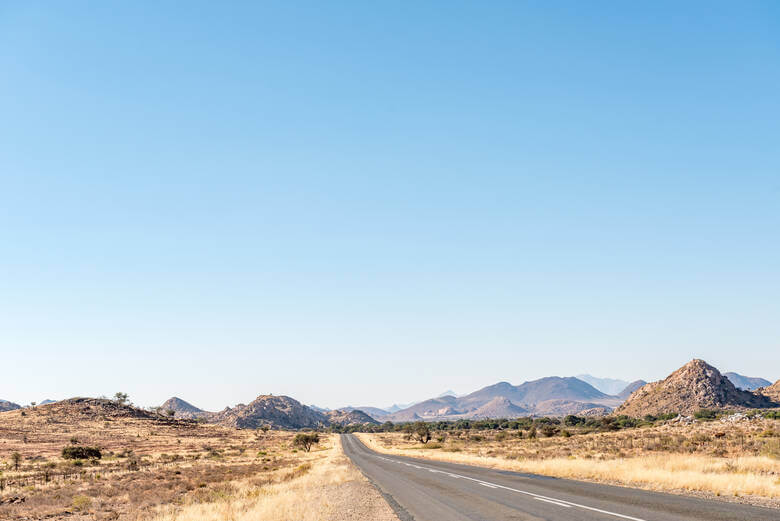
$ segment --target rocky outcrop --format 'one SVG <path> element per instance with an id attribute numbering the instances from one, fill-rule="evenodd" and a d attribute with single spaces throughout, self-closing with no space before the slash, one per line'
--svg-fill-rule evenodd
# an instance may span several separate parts
<path id="1" fill-rule="evenodd" d="M 690 415 L 703 408 L 719 409 L 734 408 L 732 409 L 763 408 L 778 406 L 766 396 L 738 389 L 714 367 L 699 359 L 694 359 L 661 381 L 649 383 L 636 391 L 614 412 L 635 417 L 639 417 L 649 414 L 653 415 L 671 413 Z"/>
<path id="2" fill-rule="evenodd" d="M 208 421 L 239 428 L 249 428 L 254 429 L 266 425 L 273 428 L 286 429 L 315 428 L 328 426 L 330 422 L 325 414 L 316 411 L 287 396 L 261 395 L 247 405 L 240 404 L 209 416 Z"/>
<path id="3" fill-rule="evenodd" d="M 378 424 L 379 422 L 361 410 L 357 409 L 351 410 L 334 410 L 324 413 L 330 423 L 332 424 L 344 426 L 351 425 Z"/>
<path id="4" fill-rule="evenodd" d="M 760 389 L 757 392 L 780 404 L 780 380 L 771 385 Z"/>

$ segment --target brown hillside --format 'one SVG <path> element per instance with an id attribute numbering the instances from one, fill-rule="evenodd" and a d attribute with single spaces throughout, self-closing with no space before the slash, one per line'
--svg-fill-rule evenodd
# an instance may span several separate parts
<path id="1" fill-rule="evenodd" d="M 757 392 L 768 397 L 774 401 L 780 403 L 780 380 L 779 380 L 770 386 L 759 389 Z"/>
<path id="2" fill-rule="evenodd" d="M 161 419 L 160 415 L 131 406 L 103 398 L 88 398 L 76 397 L 44 405 L 37 406 L 35 409 L 41 413 L 51 417 L 69 421 L 76 421 L 84 419 L 113 419 L 118 418 Z"/>
<path id="3" fill-rule="evenodd" d="M 751 408 L 761 408 L 778 406 L 767 397 L 738 389 L 714 367 L 699 359 L 694 359 L 663 380 L 645 385 L 633 393 L 615 412 L 630 416 L 639 417 L 649 414 L 678 413 L 683 414 L 691 414 L 703 408 L 734 408 L 738 409 Z"/>

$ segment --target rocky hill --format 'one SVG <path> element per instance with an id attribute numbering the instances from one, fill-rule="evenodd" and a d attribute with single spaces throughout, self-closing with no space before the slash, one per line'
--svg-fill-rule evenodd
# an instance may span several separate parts
<path id="1" fill-rule="evenodd" d="M 103 420 L 127 418 L 158 420 L 166 420 L 162 417 L 152 412 L 137 408 L 131 405 L 119 403 L 110 399 L 96 398 L 76 397 L 44 405 L 39 405 L 35 407 L 37 414 L 59 419 L 63 421 L 74 422 L 85 420 Z"/>
<path id="2" fill-rule="evenodd" d="M 218 423 L 222 425 L 240 428 L 258 428 L 265 425 L 275 428 L 286 429 L 313 428 L 329 425 L 330 421 L 326 415 L 314 410 L 287 396 L 261 395 L 247 405 L 239 404 L 232 408 L 229 407 L 222 411 L 209 415 L 208 421 Z"/>
<path id="3" fill-rule="evenodd" d="M 184 418 L 193 419 L 207 416 L 213 413 L 208 413 L 177 397 L 172 397 L 162 404 L 159 409 L 162 414 L 168 415 L 168 411 L 174 411 L 174 417 L 179 418 Z"/>
<path id="4" fill-rule="evenodd" d="M 8 401 L 4 400 L 0 400 L 0 412 L 10 411 L 13 410 L 19 409 L 22 407 L 21 406 L 15 403 Z"/>
<path id="5" fill-rule="evenodd" d="M 636 391 L 614 412 L 630 416 L 639 417 L 649 414 L 673 413 L 692 414 L 703 408 L 730 408 L 739 409 L 772 407 L 776 405 L 765 396 L 738 389 L 716 369 L 702 360 L 694 359 L 661 381 L 649 383 Z"/>
<path id="6" fill-rule="evenodd" d="M 727 372 L 722 375 L 726 377 L 739 389 L 753 391 L 762 387 L 770 386 L 771 382 L 763 378 L 757 377 L 748 377 L 732 372 Z"/>
<path id="7" fill-rule="evenodd" d="M 768 397 L 774 401 L 780 404 L 780 380 L 771 385 L 760 389 L 757 391 L 761 394 Z"/>
<path id="8" fill-rule="evenodd" d="M 647 382 L 643 380 L 637 380 L 630 383 L 622 390 L 616 395 L 619 399 L 626 400 L 634 392 L 640 388 L 647 384 Z"/>
<path id="9" fill-rule="evenodd" d="M 342 410 L 332 410 L 325 414 L 330 423 L 343 426 L 361 424 L 378 424 L 379 422 L 361 410 L 355 409 L 349 411 L 341 409 Z"/>

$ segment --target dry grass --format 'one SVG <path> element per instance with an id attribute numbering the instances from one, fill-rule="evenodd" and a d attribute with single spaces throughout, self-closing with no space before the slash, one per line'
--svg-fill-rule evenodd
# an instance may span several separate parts
<path id="1" fill-rule="evenodd" d="M 167 506 L 149 521 L 245 521 L 261 519 L 265 521 L 308 521 L 358 519 L 384 520 L 389 521 L 397 519 L 384 501 L 347 459 L 336 436 L 331 436 L 328 441 L 330 448 L 315 456 L 315 460 L 302 476 L 292 480 L 284 480 L 259 489 L 247 480 L 236 483 L 233 492 L 220 500 L 206 503 L 195 502 L 180 506 Z"/>
<path id="2" fill-rule="evenodd" d="M 516 433 L 463 433 L 427 447 L 404 439 L 403 434 L 358 434 L 362 441 L 375 450 L 388 453 L 568 478 L 613 483 L 661 491 L 700 493 L 707 495 L 738 497 L 769 506 L 780 506 L 780 422 L 773 420 L 757 420 L 732 425 L 716 422 L 634 429 L 612 433 L 596 433 L 535 439 L 519 438 Z"/>
<path id="3" fill-rule="evenodd" d="M 285 513 L 291 508 L 308 509 L 307 517 L 289 517 L 293 519 L 328 519 L 328 510 L 323 507 L 323 486 L 327 483 L 336 499 L 328 508 L 361 510 L 355 507 L 372 491 L 385 509 L 390 509 L 373 489 L 356 497 L 347 493 L 361 484 L 356 478 L 361 477 L 340 454 L 334 438 L 326 438 L 308 454 L 292 447 L 293 432 L 271 431 L 267 433 L 164 419 L 107 416 L 97 408 L 84 414 L 47 406 L 0 414 L 0 520 L 65 518 L 73 520 L 112 520 L 185 519 L 189 512 L 201 512 L 194 518 L 207 519 L 205 512 L 220 513 L 215 519 L 231 519 L 231 512 L 241 513 L 250 503 L 257 513 L 267 509 Z M 60 457 L 61 450 L 72 443 L 72 438 L 82 445 L 101 447 L 104 457 L 96 462 L 82 461 L 80 467 Z M 20 469 L 13 469 L 13 452 L 22 454 Z M 8 498 L 24 498 L 24 503 L 2 504 Z M 257 519 L 276 519 L 266 512 Z M 322 512 L 321 517 L 312 517 L 314 512 Z"/>

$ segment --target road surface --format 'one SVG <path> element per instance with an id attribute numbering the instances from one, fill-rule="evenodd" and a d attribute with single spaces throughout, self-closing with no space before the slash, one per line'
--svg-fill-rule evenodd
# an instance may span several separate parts
<path id="1" fill-rule="evenodd" d="M 342 435 L 342 443 L 346 454 L 377 487 L 403 521 L 675 521 L 780 521 L 780 510 L 604 485 L 442 462 L 375 453 L 352 435 Z"/>

